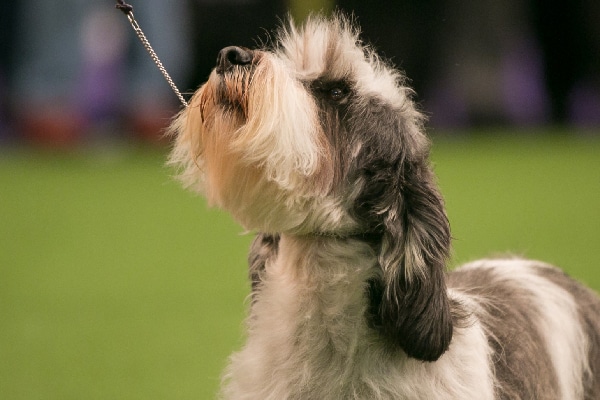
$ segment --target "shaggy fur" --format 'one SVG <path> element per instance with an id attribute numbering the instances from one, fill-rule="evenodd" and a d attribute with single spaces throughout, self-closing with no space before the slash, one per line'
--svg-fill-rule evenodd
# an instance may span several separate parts
<path id="1" fill-rule="evenodd" d="M 243 349 L 232 356 L 224 377 L 222 396 L 228 399 L 284 400 L 289 399 L 480 399 L 600 399 L 600 298 L 549 265 L 516 258 L 481 260 L 446 273 L 451 237 L 444 206 L 428 160 L 429 142 L 424 133 L 422 115 L 416 110 L 403 77 L 358 40 L 358 30 L 345 18 L 339 15 L 331 19 L 313 17 L 300 29 L 291 24 L 280 30 L 275 48 L 254 50 L 230 46 L 220 52 L 215 70 L 171 126 L 177 140 L 169 160 L 180 168 L 183 184 L 204 194 L 211 204 L 227 209 L 245 228 L 259 232 L 249 255 L 252 292 L 247 341 Z"/>

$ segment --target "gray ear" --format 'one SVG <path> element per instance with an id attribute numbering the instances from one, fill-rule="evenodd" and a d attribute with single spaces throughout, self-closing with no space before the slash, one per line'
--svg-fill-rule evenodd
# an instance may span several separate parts
<path id="1" fill-rule="evenodd" d="M 418 162 L 405 162 L 394 165 L 377 165 L 366 180 L 366 191 L 370 192 L 369 201 L 363 201 L 361 206 L 370 208 L 370 218 L 378 220 L 381 239 L 379 258 L 382 273 L 381 282 L 371 282 L 370 292 L 374 324 L 391 344 L 399 346 L 408 356 L 425 361 L 435 361 L 448 349 L 452 337 L 453 325 L 445 282 L 446 261 L 450 250 L 450 228 L 442 200 L 427 162 L 425 157 Z"/>

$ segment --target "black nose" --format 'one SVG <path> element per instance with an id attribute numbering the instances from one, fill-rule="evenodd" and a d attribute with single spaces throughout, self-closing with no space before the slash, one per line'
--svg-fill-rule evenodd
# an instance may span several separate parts
<path id="1" fill-rule="evenodd" d="M 219 53 L 217 57 L 217 64 L 216 69 L 217 73 L 221 74 L 229 70 L 234 66 L 238 65 L 239 66 L 247 65 L 251 63 L 253 58 L 252 52 L 250 50 L 235 46 L 230 46 L 222 49 Z"/>

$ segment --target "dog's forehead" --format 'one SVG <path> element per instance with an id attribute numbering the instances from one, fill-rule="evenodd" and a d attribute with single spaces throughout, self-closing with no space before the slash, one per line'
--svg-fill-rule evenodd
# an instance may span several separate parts
<path id="1" fill-rule="evenodd" d="M 300 79 L 315 79 L 326 74 L 330 75 L 332 79 L 342 79 L 353 73 L 359 63 L 364 62 L 364 54 L 362 50 L 357 44 L 357 34 L 347 25 L 338 20 L 325 21 L 312 19 L 306 22 L 304 26 L 299 29 L 291 28 L 280 38 L 281 51 L 280 56 L 296 73 Z"/>
<path id="2" fill-rule="evenodd" d="M 351 81 L 361 94 L 367 95 L 376 94 L 392 103 L 398 104 L 404 100 L 403 90 L 399 90 L 398 83 L 402 80 L 400 74 L 383 63 L 375 53 L 361 43 L 359 39 L 359 30 L 347 20 L 342 18 L 324 19 L 314 18 L 309 20 L 299 29 L 292 26 L 282 32 L 279 39 L 279 49 L 277 54 L 298 79 L 306 81 L 318 79 Z"/>

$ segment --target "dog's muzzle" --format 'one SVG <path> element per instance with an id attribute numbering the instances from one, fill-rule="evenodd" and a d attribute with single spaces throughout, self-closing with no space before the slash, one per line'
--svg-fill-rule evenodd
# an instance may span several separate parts
<path id="1" fill-rule="evenodd" d="M 236 66 L 244 66 L 249 65 L 252 63 L 254 56 L 253 52 L 250 50 L 245 48 L 234 46 L 230 46 L 222 49 L 217 56 L 216 69 L 217 74 L 223 74 L 231 70 Z"/>

